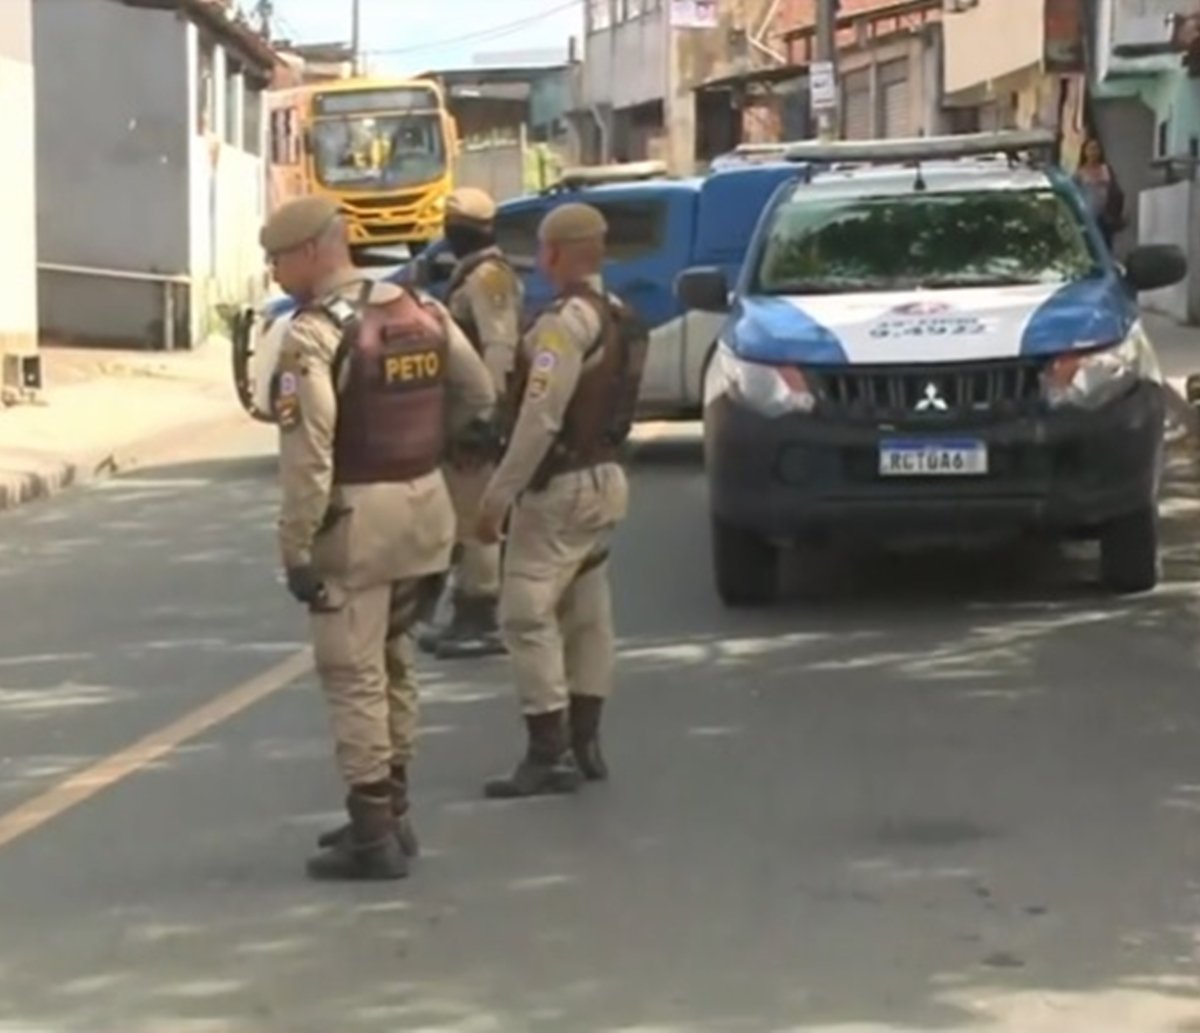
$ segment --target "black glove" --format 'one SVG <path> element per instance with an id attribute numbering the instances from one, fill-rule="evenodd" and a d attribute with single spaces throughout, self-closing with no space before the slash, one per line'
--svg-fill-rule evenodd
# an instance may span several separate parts
<path id="1" fill-rule="evenodd" d="M 325 589 L 310 563 L 286 569 L 287 589 L 298 602 L 314 607 L 325 602 Z"/>

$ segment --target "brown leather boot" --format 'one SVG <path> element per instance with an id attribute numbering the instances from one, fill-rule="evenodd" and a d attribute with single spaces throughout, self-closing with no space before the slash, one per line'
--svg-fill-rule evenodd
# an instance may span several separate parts
<path id="1" fill-rule="evenodd" d="M 438 640 L 434 652 L 438 659 L 454 659 L 477 658 L 502 654 L 506 652 L 499 633 L 497 618 L 498 599 L 490 597 L 475 597 L 460 595 L 455 597 L 454 619 Z"/>
<path id="2" fill-rule="evenodd" d="M 400 879 L 408 875 L 408 864 L 396 834 L 396 823 L 391 796 L 375 787 L 355 787 L 347 797 L 346 805 L 350 818 L 350 834 L 307 861 L 307 873 L 312 879 L 360 881 Z"/>
<path id="3" fill-rule="evenodd" d="M 493 799 L 512 799 L 543 795 L 575 793 L 581 785 L 582 778 L 573 756 L 567 745 L 565 709 L 549 713 L 525 716 L 529 744 L 526 753 L 511 775 L 490 780 L 484 786 L 484 796 Z"/>
<path id="4" fill-rule="evenodd" d="M 570 712 L 571 748 L 577 763 L 585 779 L 592 781 L 601 781 L 608 778 L 608 768 L 600 750 L 599 729 L 604 700 L 599 697 L 572 694 L 570 698 Z"/>
<path id="5" fill-rule="evenodd" d="M 406 768 L 398 765 L 392 767 L 390 782 L 391 796 L 396 823 L 396 834 L 405 855 L 410 858 L 419 856 L 419 843 L 409 815 L 410 805 L 408 794 L 408 784 Z M 317 845 L 321 848 L 333 847 L 350 835 L 351 827 L 348 823 L 336 829 L 329 830 L 319 835 Z"/>

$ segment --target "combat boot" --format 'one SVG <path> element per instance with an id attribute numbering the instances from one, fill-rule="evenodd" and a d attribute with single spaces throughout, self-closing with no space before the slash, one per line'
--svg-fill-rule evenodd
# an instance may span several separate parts
<path id="1" fill-rule="evenodd" d="M 395 833 L 405 855 L 410 858 L 419 856 L 419 843 L 409 815 L 410 805 L 408 795 L 408 784 L 406 767 L 395 765 L 392 769 L 389 785 L 391 792 L 392 807 L 396 822 Z M 321 848 L 331 848 L 349 837 L 351 832 L 351 824 L 345 824 L 339 828 L 321 833 L 316 844 Z"/>
<path id="2" fill-rule="evenodd" d="M 571 694 L 570 699 L 570 711 L 571 749 L 581 773 L 588 781 L 602 781 L 608 778 L 608 768 L 600 750 L 599 729 L 604 701 L 601 697 Z"/>
<path id="3" fill-rule="evenodd" d="M 560 710 L 550 713 L 526 716 L 528 743 L 526 754 L 511 775 L 490 780 L 485 784 L 484 795 L 492 799 L 510 799 L 544 795 L 576 793 L 583 781 L 574 757 L 566 744 L 564 711 Z"/>
<path id="4" fill-rule="evenodd" d="M 435 653 L 438 659 L 452 659 L 473 658 L 503 654 L 505 649 L 500 638 L 497 617 L 497 600 L 493 598 L 460 596 L 455 599 L 454 619 L 438 640 Z"/>
<path id="5" fill-rule="evenodd" d="M 350 818 L 349 834 L 307 861 L 307 874 L 315 880 L 347 880 L 356 881 L 401 879 L 408 875 L 408 863 L 396 833 L 396 822 L 390 790 L 385 786 L 355 787 L 347 797 L 346 805 Z"/>

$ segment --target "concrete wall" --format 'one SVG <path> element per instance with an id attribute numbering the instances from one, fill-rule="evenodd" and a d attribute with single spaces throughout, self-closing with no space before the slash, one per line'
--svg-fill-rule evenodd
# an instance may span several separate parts
<path id="1" fill-rule="evenodd" d="M 582 81 L 582 97 L 586 104 L 624 108 L 662 99 L 668 95 L 670 76 L 666 61 L 668 37 L 667 6 L 665 2 L 660 10 L 588 35 L 585 41 Z"/>
<path id="2" fill-rule="evenodd" d="M 188 271 L 188 110 L 185 25 L 171 12 L 131 9 L 107 0 L 44 0 L 34 5 L 34 45 L 37 73 L 37 230 L 41 261 L 133 271 L 180 274 Z M 161 336 L 162 290 L 156 285 L 47 273 L 40 277 L 42 322 L 46 331 L 101 341 L 140 341 L 156 346 Z"/>
<path id="3" fill-rule="evenodd" d="M 1151 165 L 1148 159 L 1154 153 L 1155 113 L 1137 97 L 1118 100 L 1105 100 L 1094 105 L 1095 120 L 1109 160 L 1126 195 L 1129 227 L 1117 237 L 1116 246 L 1118 253 L 1141 238 L 1138 196 L 1140 192 L 1161 182 L 1161 175 Z"/>
<path id="4" fill-rule="evenodd" d="M 1189 267 L 1193 266 L 1198 249 L 1190 246 L 1197 233 L 1197 199 L 1200 194 L 1193 183 L 1187 181 L 1144 190 L 1138 199 L 1138 212 L 1142 242 L 1175 244 L 1189 254 Z M 1197 288 L 1200 284 L 1200 270 L 1189 268 L 1189 276 L 1179 284 L 1140 296 L 1142 304 L 1182 322 L 1195 322 L 1198 315 L 1196 300 Z"/>
<path id="5" fill-rule="evenodd" d="M 981 0 L 977 6 L 965 12 L 944 14 L 942 23 L 945 36 L 944 89 L 952 94 L 1001 77 L 1042 61 L 1044 50 L 1044 0 Z"/>
<path id="6" fill-rule="evenodd" d="M 942 130 L 940 35 L 937 27 L 931 27 L 922 32 L 881 41 L 869 49 L 861 49 L 839 54 L 839 76 L 843 77 L 858 72 L 869 71 L 872 93 L 873 135 L 884 136 L 878 67 L 898 61 L 905 61 L 908 67 L 909 135 L 934 135 Z"/>
<path id="7" fill-rule="evenodd" d="M 218 45 L 214 52 L 215 111 L 209 133 L 197 131 L 201 121 L 199 106 L 199 55 L 201 34 L 195 25 L 188 25 L 186 41 L 188 80 L 187 129 L 190 172 L 187 205 L 189 244 L 188 262 L 193 284 L 188 312 L 189 338 L 198 344 L 211 334 L 225 332 L 221 312 L 226 307 L 238 307 L 256 301 L 267 292 L 263 260 L 257 237 L 266 212 L 265 169 L 261 155 L 265 152 L 265 116 L 260 123 L 256 154 L 245 150 L 246 129 L 245 110 L 246 81 L 238 74 L 230 78 L 226 51 Z"/>
<path id="8" fill-rule="evenodd" d="M 0 193 L 7 201 L 0 209 L 0 238 L 5 242 L 0 251 L 0 352 L 32 353 L 36 348 L 38 328 L 36 264 L 35 173 L 34 81 L 31 0 L 1 0 L 0 5 L 0 108 L 4 113 L 6 157 L 0 164 Z"/>

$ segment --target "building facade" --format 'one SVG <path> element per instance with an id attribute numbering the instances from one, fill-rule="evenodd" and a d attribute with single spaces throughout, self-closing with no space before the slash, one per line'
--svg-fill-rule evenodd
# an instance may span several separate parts
<path id="1" fill-rule="evenodd" d="M 1075 163 L 1085 132 L 1086 83 L 1081 0 L 962 0 L 944 16 L 945 49 L 944 84 L 946 105 L 952 111 L 954 128 L 965 131 L 1013 128 L 1048 128 L 1062 134 L 1062 156 L 1069 167 Z"/>
<path id="2" fill-rule="evenodd" d="M 839 8 L 835 35 L 838 57 L 839 105 L 837 115 L 841 137 L 849 139 L 927 135 L 943 132 L 941 65 L 943 54 L 941 30 L 942 0 L 843 0 Z M 783 35 L 791 64 L 808 64 L 816 58 L 815 0 L 792 0 L 784 9 Z"/>
<path id="3" fill-rule="evenodd" d="M 1200 69 L 1195 47 L 1197 17 L 1200 13 L 1200 0 L 1096 0 L 1085 6 L 1091 63 L 1091 123 L 1126 195 L 1128 227 L 1118 239 L 1119 247 L 1149 241 L 1179 244 L 1189 256 L 1189 275 L 1184 282 L 1145 300 L 1179 319 L 1200 323 L 1200 278 L 1195 241 L 1200 230 L 1200 192 L 1196 188 L 1196 169 L 1200 151 Z"/>
<path id="4" fill-rule="evenodd" d="M 38 334 L 36 261 L 35 106 L 31 0 L 7 0 L 0 4 L 0 98 L 3 102 L 9 156 L 0 166 L 0 189 L 7 201 L 0 216 L 0 234 L 5 242 L 0 255 L 0 354 L 5 355 L 4 384 L 7 393 L 24 386 L 18 377 L 14 383 L 12 358 L 36 355 Z"/>
<path id="5" fill-rule="evenodd" d="M 223 312 L 258 298 L 266 284 L 256 234 L 264 213 L 263 96 L 276 64 L 273 50 L 235 17 L 225 0 L 38 0 L 34 7 L 34 47 L 37 60 L 37 230 L 40 256 L 39 295 L 42 327 L 68 340 L 150 347 L 189 347 L 224 329 Z"/>

